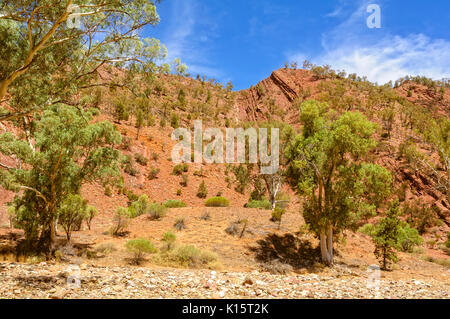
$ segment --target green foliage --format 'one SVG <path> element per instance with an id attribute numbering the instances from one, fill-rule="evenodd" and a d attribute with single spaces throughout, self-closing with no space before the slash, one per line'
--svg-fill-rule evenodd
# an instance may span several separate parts
<path id="1" fill-rule="evenodd" d="M 168 208 L 182 208 L 188 206 L 183 201 L 177 200 L 166 200 L 162 205 Z"/>
<path id="2" fill-rule="evenodd" d="M 347 228 L 356 228 L 361 217 L 374 215 L 378 204 L 389 195 L 393 176 L 384 168 L 374 164 L 364 162 L 364 156 L 377 145 L 372 137 L 377 126 L 370 122 L 360 112 L 346 112 L 337 117 L 331 112 L 326 113 L 326 105 L 310 100 L 302 104 L 300 117 L 303 127 L 303 133 L 297 136 L 286 151 L 286 155 L 290 162 L 290 166 L 287 175 L 292 185 L 299 194 L 307 197 L 304 202 L 303 213 L 306 223 L 310 224 L 311 228 L 321 239 L 322 243 L 331 242 L 326 240 L 330 236 L 329 232 L 340 232 Z M 321 244 L 322 250 L 322 257 L 327 264 L 332 263 L 332 249 Z"/>
<path id="3" fill-rule="evenodd" d="M 86 218 L 85 220 L 89 230 L 91 230 L 92 221 L 94 217 L 98 215 L 98 211 L 95 207 L 91 206 L 88 205 L 86 211 Z"/>
<path id="4" fill-rule="evenodd" d="M 208 193 L 207 186 L 206 188 L 206 184 L 203 180 L 199 186 L 197 193 L 197 197 L 202 198 L 206 198 Z"/>
<path id="5" fill-rule="evenodd" d="M 229 200 L 223 197 L 213 197 L 206 200 L 205 205 L 207 207 L 229 207 L 230 203 Z"/>
<path id="6" fill-rule="evenodd" d="M 73 97 L 83 88 L 91 88 L 99 67 L 105 65 L 112 65 L 120 68 L 127 66 L 132 72 L 130 77 L 125 76 L 119 84 L 110 84 L 112 88 L 123 85 L 132 89 L 134 84 L 131 80 L 137 73 L 146 74 L 154 73 L 158 68 L 155 61 L 165 57 L 166 50 L 157 39 L 140 38 L 138 31 L 147 25 L 157 26 L 159 19 L 154 1 L 133 1 L 119 0 L 105 3 L 94 2 L 87 0 L 54 2 L 50 1 L 40 1 L 37 7 L 35 1 L 26 0 L 22 1 L 3 1 L 0 8 L 5 14 L 0 15 L 0 32 L 2 39 L 0 69 L 0 101 L 6 96 L 14 111 L 7 115 L 12 116 L 25 112 L 39 111 L 62 100 L 73 101 L 81 106 L 86 102 L 82 99 L 78 103 Z M 72 10 L 68 4 L 78 5 L 82 14 L 79 27 L 73 28 L 67 19 Z M 97 39 L 86 46 L 86 39 Z"/>
<path id="7" fill-rule="evenodd" d="M 127 250 L 133 254 L 133 263 L 137 265 L 140 265 L 144 257 L 145 253 L 151 253 L 149 254 L 155 253 L 158 251 L 157 250 L 153 244 L 148 240 L 146 239 L 141 238 L 139 239 L 131 240 L 126 243 L 126 246 Z"/>
<path id="8" fill-rule="evenodd" d="M 204 250 L 199 249 L 196 247 L 191 245 L 182 246 L 176 247 L 170 257 L 171 259 L 175 261 L 179 264 L 186 267 L 196 268 L 199 267 L 206 266 L 211 263 L 216 261 L 218 259 L 217 255 L 211 252 Z"/>
<path id="9" fill-rule="evenodd" d="M 147 209 L 147 214 L 148 214 L 150 219 L 153 220 L 159 220 L 165 216 L 167 209 L 165 206 L 155 203 L 152 204 L 151 203 Z"/>
<path id="10" fill-rule="evenodd" d="M 399 231 L 397 241 L 397 249 L 404 252 L 413 252 L 414 247 L 422 245 L 424 240 L 423 239 L 419 234 L 419 233 L 415 228 L 411 228 L 409 224 L 407 223 L 402 223 L 399 229 Z"/>
<path id="11" fill-rule="evenodd" d="M 281 222 L 283 216 L 285 212 L 285 210 L 277 207 L 273 210 L 271 218 L 272 223 L 273 222 Z"/>
<path id="12" fill-rule="evenodd" d="M 148 162 L 148 159 L 144 156 L 141 154 L 137 153 L 137 155 L 136 153 L 134 157 L 136 161 L 136 162 L 143 166 L 146 166 Z"/>
<path id="13" fill-rule="evenodd" d="M 379 260 L 383 269 L 388 269 L 389 264 L 398 260 L 395 249 L 406 252 L 412 252 L 415 246 L 420 246 L 423 242 L 423 238 L 421 237 L 416 229 L 410 227 L 409 223 L 402 222 L 399 218 L 399 204 L 398 200 L 395 200 L 387 212 L 385 217 L 378 222 L 375 226 L 370 224 L 366 225 L 359 230 L 371 236 L 375 244 L 376 248 L 374 253 Z"/>
<path id="14" fill-rule="evenodd" d="M 124 233 L 127 229 L 129 224 L 130 218 L 129 210 L 128 209 L 123 207 L 119 207 L 116 211 L 113 218 L 113 224 L 109 231 L 112 236 L 120 236 L 124 234 Z"/>
<path id="15" fill-rule="evenodd" d="M 0 173 L 4 174 L 0 180 L 3 187 L 14 191 L 25 190 L 15 197 L 14 203 L 17 213 L 17 222 L 19 227 L 24 229 L 27 242 L 30 248 L 48 250 L 51 242 L 54 237 L 54 225 L 57 211 L 68 196 L 79 194 L 82 184 L 86 182 L 115 183 L 119 180 L 118 160 L 119 152 L 113 148 L 120 143 L 121 137 L 110 122 L 98 122 L 90 124 L 92 117 L 89 111 L 85 111 L 69 106 L 56 105 L 43 112 L 42 116 L 36 125 L 33 135 L 35 142 L 33 150 L 27 142 L 17 139 L 10 133 L 0 134 L 0 152 L 6 155 L 13 155 L 22 162 L 21 168 Z"/>
<path id="16" fill-rule="evenodd" d="M 232 168 L 232 172 L 234 173 L 237 185 L 236 184 L 235 190 L 239 193 L 244 194 L 244 193 L 250 183 L 251 175 L 249 170 L 245 165 L 241 164 L 238 166 L 233 166 Z"/>
<path id="17" fill-rule="evenodd" d="M 87 201 L 78 195 L 69 195 L 61 204 L 61 205 L 57 212 L 59 222 L 65 231 L 66 233 L 67 241 L 70 241 L 72 232 L 77 229 L 81 225 L 82 221 L 87 218 Z"/>
<path id="18" fill-rule="evenodd" d="M 177 175 L 178 176 L 183 174 L 184 173 L 188 172 L 188 165 L 184 163 L 185 164 L 178 164 L 174 166 L 172 173 L 173 175 Z"/>
<path id="19" fill-rule="evenodd" d="M 267 210 L 271 210 L 272 209 L 272 205 L 271 202 L 266 199 L 262 199 L 264 200 L 251 200 L 247 203 L 245 205 L 246 208 L 258 208 Z"/>
<path id="20" fill-rule="evenodd" d="M 431 208 L 427 206 L 427 204 L 419 200 L 414 201 L 406 202 L 403 209 L 403 213 L 407 218 L 407 222 L 416 229 L 417 229 L 420 234 L 424 234 L 428 228 L 434 226 L 435 219 Z"/>
<path id="21" fill-rule="evenodd" d="M 130 218 L 135 218 L 142 215 L 147 212 L 147 210 L 150 204 L 149 199 L 147 195 L 141 195 L 137 200 L 132 202 L 130 206 L 128 208 Z"/>
<path id="22" fill-rule="evenodd" d="M 173 232 L 169 231 L 165 233 L 164 234 L 162 240 L 164 244 L 163 250 L 165 251 L 169 251 L 173 249 L 175 246 L 176 239 L 176 235 Z"/>
<path id="23" fill-rule="evenodd" d="M 151 167 L 148 173 L 148 178 L 149 180 L 153 180 L 158 178 L 158 174 L 160 173 L 160 168 L 152 167 Z"/>
<path id="24" fill-rule="evenodd" d="M 170 122 L 171 127 L 175 129 L 179 127 L 179 116 L 175 113 L 174 113 L 171 115 Z"/>

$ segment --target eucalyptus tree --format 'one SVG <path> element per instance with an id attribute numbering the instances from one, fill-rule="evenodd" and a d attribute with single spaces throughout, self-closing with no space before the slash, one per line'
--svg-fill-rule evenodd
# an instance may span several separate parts
<path id="1" fill-rule="evenodd" d="M 17 193 L 13 202 L 16 214 L 16 224 L 24 230 L 28 248 L 41 251 L 48 252 L 52 249 L 55 237 L 55 223 L 58 215 L 70 196 L 79 195 L 83 183 L 94 182 L 106 184 L 119 181 L 120 172 L 118 166 L 119 151 L 115 148 L 121 143 L 121 136 L 110 122 L 96 122 L 91 124 L 93 117 L 92 112 L 80 110 L 72 106 L 58 104 L 52 106 L 45 110 L 36 125 L 34 136 L 35 142 L 34 147 L 10 133 L 0 134 L 0 152 L 8 156 L 13 156 L 21 161 L 21 165 L 16 167 L 5 167 L 0 170 L 0 182 L 2 186 Z"/>
<path id="2" fill-rule="evenodd" d="M 157 61 L 165 57 L 166 49 L 157 39 L 141 37 L 139 32 L 147 25 L 156 26 L 160 20 L 155 6 L 161 1 L 137 0 L 133 1 L 125 0 L 0 0 L 0 82 L 0 99 L 6 106 L 0 113 L 0 121 L 19 118 L 56 103 L 75 104 L 74 93 L 81 89 L 96 86 L 114 86 L 129 87 L 133 85 L 132 76 L 124 77 L 120 83 L 103 83 L 95 78 L 98 69 L 105 65 L 112 65 L 118 67 L 126 67 L 134 73 L 138 72 L 148 76 L 158 70 Z"/>
<path id="3" fill-rule="evenodd" d="M 287 175 L 294 189 L 305 198 L 303 206 L 303 214 L 306 222 L 320 239 L 320 246 L 323 263 L 330 265 L 333 263 L 333 240 L 335 236 L 345 229 L 355 229 L 358 221 L 363 217 L 376 214 L 377 207 L 390 192 L 392 177 L 389 171 L 382 167 L 364 161 L 365 155 L 376 146 L 376 142 L 371 138 L 375 131 L 375 124 L 369 121 L 360 112 L 346 112 L 341 115 L 329 110 L 327 104 L 311 100 L 301 104 L 301 111 L 300 120 L 302 124 L 302 133 L 296 136 L 292 143 L 286 150 L 286 155 L 290 163 Z"/>

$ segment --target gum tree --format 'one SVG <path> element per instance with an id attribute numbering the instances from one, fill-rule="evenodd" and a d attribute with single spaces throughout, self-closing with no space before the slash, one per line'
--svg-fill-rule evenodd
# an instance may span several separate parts
<path id="1" fill-rule="evenodd" d="M 345 229 L 355 229 L 357 223 L 362 217 L 376 214 L 377 207 L 390 192 L 390 187 L 392 179 L 391 174 L 386 169 L 374 164 L 365 162 L 363 157 L 377 145 L 372 137 L 376 127 L 359 112 L 346 112 L 339 116 L 333 111 L 328 111 L 328 105 L 311 100 L 302 103 L 300 119 L 303 126 L 301 134 L 297 135 L 293 142 L 286 150 L 286 155 L 290 163 L 287 175 L 293 187 L 300 195 L 304 196 L 303 213 L 306 222 L 319 237 L 322 260 L 327 265 L 333 264 L 333 238 Z"/>
<path id="2" fill-rule="evenodd" d="M 138 0 L 134 1 L 122 0 L 65 0 L 61 1 L 49 0 L 1 0 L 0 5 L 0 78 L 0 101 L 6 103 L 7 107 L 0 111 L 0 121 L 21 118 L 56 103 L 74 104 L 78 102 L 71 97 L 80 89 L 96 86 L 117 86 L 127 88 L 133 91 L 133 84 L 130 80 L 139 72 L 142 76 L 149 76 L 158 69 L 155 61 L 166 56 L 166 50 L 157 39 L 140 37 L 139 32 L 146 25 L 156 26 L 160 20 L 155 5 L 161 1 Z M 96 70 L 105 65 L 110 65 L 128 68 L 132 74 L 124 77 L 120 83 L 104 83 L 96 79 Z"/>
<path id="3" fill-rule="evenodd" d="M 6 155 L 15 157 L 20 164 L 14 167 L 3 167 L 0 171 L 0 182 L 3 187 L 17 193 L 13 203 L 16 213 L 17 224 L 24 230 L 28 248 L 47 252 L 51 251 L 55 237 L 55 225 L 58 212 L 69 196 L 79 195 L 83 183 L 94 182 L 112 183 L 119 180 L 119 172 L 118 163 L 119 153 L 114 147 L 121 143 L 121 136 L 110 122 L 98 122 L 90 124 L 94 116 L 88 111 L 83 111 L 71 106 L 61 105 L 55 105 L 43 112 L 41 119 L 37 122 L 33 137 L 35 143 L 32 148 L 26 141 L 18 139 L 11 133 L 0 134 L 0 152 Z"/>

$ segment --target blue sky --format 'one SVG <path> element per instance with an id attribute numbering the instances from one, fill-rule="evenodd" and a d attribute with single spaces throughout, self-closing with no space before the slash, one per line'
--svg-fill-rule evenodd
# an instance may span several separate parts
<path id="1" fill-rule="evenodd" d="M 245 89 L 269 76 L 272 71 L 283 66 L 286 61 L 298 61 L 299 65 L 306 59 L 316 64 L 328 64 L 336 69 L 367 76 L 370 81 L 382 83 L 407 75 L 423 75 L 437 79 L 450 76 L 450 0 L 425 1 L 421 0 L 305 0 L 163 0 L 157 9 L 162 21 L 157 27 L 146 29 L 143 35 L 160 39 L 168 48 L 168 60 L 178 57 L 187 64 L 192 75 L 201 74 L 225 83 L 231 79 L 236 89 Z M 378 4 L 381 9 L 381 29 L 368 29 L 366 22 L 368 17 L 367 8 L 368 4 Z"/>

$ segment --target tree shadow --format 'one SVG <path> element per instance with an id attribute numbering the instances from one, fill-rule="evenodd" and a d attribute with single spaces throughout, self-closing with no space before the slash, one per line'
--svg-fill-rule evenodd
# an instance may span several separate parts
<path id="1" fill-rule="evenodd" d="M 251 247 L 250 250 L 256 254 L 255 260 L 261 263 L 269 263 L 277 260 L 281 262 L 289 265 L 295 270 L 305 269 L 312 270 L 314 264 L 321 261 L 320 247 L 313 247 L 309 241 L 305 239 L 301 239 L 293 234 L 286 234 L 282 236 L 275 234 L 271 234 L 262 239 L 257 242 L 257 246 Z"/>

